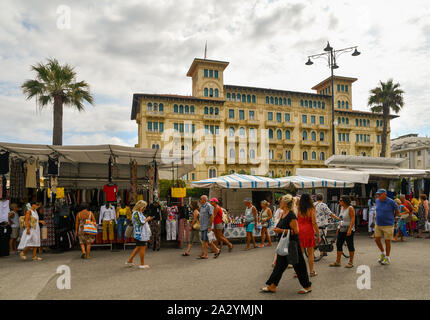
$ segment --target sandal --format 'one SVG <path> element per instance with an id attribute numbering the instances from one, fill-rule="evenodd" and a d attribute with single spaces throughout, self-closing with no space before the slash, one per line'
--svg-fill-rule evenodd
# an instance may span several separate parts
<path id="1" fill-rule="evenodd" d="M 213 258 L 215 259 L 220 255 L 221 251 L 220 249 L 218 252 L 218 253 L 215 254 Z"/>
<path id="2" fill-rule="evenodd" d="M 268 288 L 268 286 L 266 286 L 261 288 L 260 287 L 260 292 L 265 293 L 276 293 L 276 291 L 273 291 Z"/>
<path id="3" fill-rule="evenodd" d="M 196 258 L 197 259 L 208 259 L 208 257 L 198 256 L 200 257 Z"/>
<path id="4" fill-rule="evenodd" d="M 329 265 L 331 267 L 339 267 L 342 265 L 340 263 L 334 262 Z"/>
<path id="5" fill-rule="evenodd" d="M 302 289 L 296 293 L 301 294 L 307 294 L 311 292 L 313 290 L 311 289 L 308 290 L 303 288 L 304 289 Z"/>
<path id="6" fill-rule="evenodd" d="M 353 268 L 354 267 L 353 263 L 349 262 L 348 263 L 345 267 L 346 268 Z"/>
<path id="7" fill-rule="evenodd" d="M 185 252 L 185 253 L 182 254 L 182 256 L 190 256 L 190 254 L 189 254 Z"/>
<path id="8" fill-rule="evenodd" d="M 22 252 L 21 251 L 20 256 L 23 260 L 26 260 L 27 259 L 26 255 Z"/>
<path id="9" fill-rule="evenodd" d="M 316 271 L 312 271 L 314 272 L 311 272 L 309 276 L 312 277 L 314 277 L 318 275 Z"/>

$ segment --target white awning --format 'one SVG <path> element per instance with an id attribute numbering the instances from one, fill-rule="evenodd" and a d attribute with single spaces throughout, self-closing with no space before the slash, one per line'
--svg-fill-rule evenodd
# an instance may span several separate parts
<path id="1" fill-rule="evenodd" d="M 349 169 L 345 168 L 300 168 L 296 169 L 296 174 L 327 179 L 335 179 L 358 183 L 368 184 L 370 177 L 394 179 L 405 178 L 422 178 L 430 176 L 430 170 L 404 169 L 400 169 L 364 168 L 353 168 Z"/>
<path id="2" fill-rule="evenodd" d="M 278 179 L 274 179 L 265 177 L 256 176 L 239 174 L 230 174 L 232 175 L 221 176 L 214 178 L 191 182 L 191 187 L 203 188 L 207 188 L 216 187 L 230 189 L 258 189 L 279 188 L 283 188 L 286 186 L 283 182 Z"/>
<path id="3" fill-rule="evenodd" d="M 340 180 L 327 179 L 315 177 L 304 176 L 300 176 L 296 175 L 297 176 L 291 176 L 275 179 L 280 180 L 283 184 L 290 185 L 290 184 L 294 185 L 297 189 L 314 188 L 349 188 L 354 186 L 354 183 Z"/>

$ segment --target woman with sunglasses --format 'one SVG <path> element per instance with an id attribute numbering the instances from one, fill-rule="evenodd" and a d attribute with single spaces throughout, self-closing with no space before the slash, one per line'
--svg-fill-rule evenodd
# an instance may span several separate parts
<path id="1" fill-rule="evenodd" d="M 339 204 L 341 205 L 340 212 L 340 217 L 341 222 L 340 227 L 337 232 L 337 239 L 336 243 L 337 249 L 337 257 L 336 261 L 331 264 L 330 263 L 330 267 L 340 267 L 341 265 L 342 247 L 346 240 L 348 248 L 350 258 L 348 264 L 344 267 L 348 268 L 352 268 L 354 266 L 353 263 L 355 250 L 354 247 L 354 240 L 353 240 L 355 229 L 355 211 L 351 204 L 351 200 L 349 196 L 343 195 L 340 199 Z"/>

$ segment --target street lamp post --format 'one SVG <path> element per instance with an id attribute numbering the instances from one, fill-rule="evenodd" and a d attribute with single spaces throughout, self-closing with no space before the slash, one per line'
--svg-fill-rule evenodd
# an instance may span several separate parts
<path id="1" fill-rule="evenodd" d="M 328 42 L 326 48 L 324 49 L 324 53 L 308 56 L 308 60 L 305 64 L 309 66 L 313 64 L 311 58 L 313 59 L 326 57 L 328 61 L 328 65 L 331 70 L 331 84 L 332 106 L 332 152 L 335 156 L 335 116 L 334 107 L 335 109 L 334 102 L 334 69 L 340 68 L 336 63 L 336 59 L 342 54 L 347 52 L 351 52 L 353 50 L 352 56 L 357 56 L 361 53 L 357 50 L 357 46 L 336 50 L 333 49 Z"/>

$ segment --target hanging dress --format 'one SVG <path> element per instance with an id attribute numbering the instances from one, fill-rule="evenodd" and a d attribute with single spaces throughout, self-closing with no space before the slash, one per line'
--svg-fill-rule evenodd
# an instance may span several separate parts
<path id="1" fill-rule="evenodd" d="M 35 228 L 30 228 L 30 234 L 27 234 L 27 228 L 25 227 L 22 234 L 20 244 L 19 242 L 18 250 L 22 250 L 28 247 L 40 247 L 41 241 L 40 229 L 39 224 L 39 217 L 36 211 L 30 210 L 31 214 L 31 215 L 35 220 L 36 218 L 36 223 Z"/>

